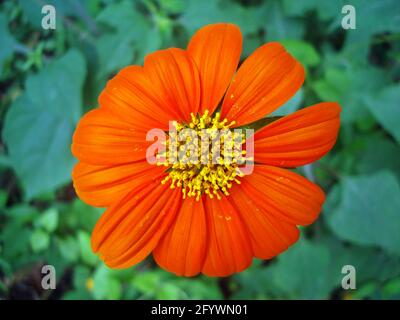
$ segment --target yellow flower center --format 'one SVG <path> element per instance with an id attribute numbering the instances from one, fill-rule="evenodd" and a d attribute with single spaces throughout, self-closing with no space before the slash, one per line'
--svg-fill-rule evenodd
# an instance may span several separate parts
<path id="1" fill-rule="evenodd" d="M 206 110 L 203 115 L 197 115 L 191 114 L 191 120 L 189 124 L 173 122 L 174 130 L 170 130 L 168 138 L 165 143 L 165 149 L 157 154 L 157 165 L 163 165 L 169 167 L 167 176 L 162 180 L 162 184 L 170 183 L 171 188 L 181 188 L 184 200 L 187 197 L 195 197 L 198 201 L 201 195 L 205 194 L 212 198 L 221 199 L 221 194 L 229 195 L 229 190 L 235 182 L 240 184 L 239 178 L 243 176 L 239 166 L 249 159 L 245 157 L 246 151 L 241 149 L 246 137 L 240 129 L 231 130 L 235 122 L 228 123 L 227 119 L 221 120 L 219 111 L 213 116 Z"/>

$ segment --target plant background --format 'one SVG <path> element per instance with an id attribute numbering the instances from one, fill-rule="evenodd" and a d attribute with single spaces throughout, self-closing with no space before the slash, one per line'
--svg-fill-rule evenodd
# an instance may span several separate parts
<path id="1" fill-rule="evenodd" d="M 400 2 L 395 0 L 353 0 L 349 1 L 243 0 L 140 0 L 135 1 L 93 0 L 11 0 L 0 3 L 0 125 L 2 132 L 0 143 L 0 299 L 175 299 L 400 299 L 400 290 Z M 307 78 L 301 91 L 275 114 L 282 115 L 320 101 L 338 101 L 343 108 L 340 136 L 333 151 L 315 164 L 297 169 L 300 173 L 317 182 L 328 194 L 322 215 L 314 225 L 303 229 L 300 241 L 281 256 L 269 261 L 255 260 L 251 268 L 232 277 L 219 279 L 201 276 L 189 279 L 177 277 L 158 268 L 151 259 L 127 270 L 119 271 L 107 269 L 90 250 L 90 231 L 103 210 L 91 207 L 78 200 L 71 185 L 70 172 L 75 161 L 70 152 L 71 135 L 80 116 L 97 105 L 97 96 L 107 80 L 123 67 L 130 64 L 141 64 L 146 53 L 170 46 L 184 47 L 195 30 L 206 24 L 219 21 L 233 22 L 240 26 L 244 36 L 243 59 L 264 42 L 279 40 L 306 66 Z M 43 264 L 53 264 L 57 271 L 57 290 L 42 291 L 40 270 Z M 41 6 L 52 3 L 57 9 L 57 30 L 41 29 Z M 354 265 L 357 271 L 357 290 L 341 290 L 342 265 Z M 349 3 L 355 6 L 357 30 L 341 29 L 341 6 Z"/>

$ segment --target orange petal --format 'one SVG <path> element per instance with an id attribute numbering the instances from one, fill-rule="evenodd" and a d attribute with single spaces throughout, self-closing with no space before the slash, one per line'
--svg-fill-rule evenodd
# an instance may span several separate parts
<path id="1" fill-rule="evenodd" d="M 254 255 L 258 258 L 265 259 L 269 259 L 279 254 L 287 249 L 291 245 L 297 241 L 299 237 L 299 231 L 295 224 L 291 223 L 273 214 L 273 209 L 269 209 L 267 205 L 260 207 L 257 202 L 252 199 L 257 196 L 261 197 L 259 201 L 263 201 L 263 194 L 248 196 L 244 190 L 247 186 L 246 183 L 243 185 L 235 185 L 231 190 L 231 198 L 241 217 L 248 228 Z"/>
<path id="2" fill-rule="evenodd" d="M 202 271 L 205 274 L 209 276 L 227 276 L 234 273 L 239 272 L 247 268 L 250 264 L 253 256 L 249 234 L 247 229 L 240 217 L 237 211 L 230 202 L 231 200 L 224 196 L 221 200 L 211 199 L 208 197 L 204 197 L 206 212 L 208 236 L 208 250 Z"/>
<path id="3" fill-rule="evenodd" d="M 282 45 L 276 42 L 271 42 L 260 47 L 256 50 L 243 62 L 233 80 L 225 96 L 222 106 L 221 115 L 230 121 L 235 120 L 239 126 L 255 121 L 272 112 L 292 97 L 301 86 L 305 78 L 304 69 L 301 64 L 297 61 L 286 51 Z"/>
<path id="4" fill-rule="evenodd" d="M 209 24 L 202 28 L 195 33 L 190 42 L 187 49 L 189 53 L 193 58 L 199 69 L 201 81 L 201 102 L 200 111 L 203 112 L 207 109 L 211 112 L 213 112 L 221 100 L 237 68 L 240 58 L 242 47 L 242 36 L 239 28 L 233 24 L 225 23 Z"/>
<path id="5" fill-rule="evenodd" d="M 181 276 L 193 276 L 197 274 L 201 271 L 204 261 L 206 250 L 207 231 L 206 228 L 206 219 L 202 201 L 197 201 L 194 197 L 184 200 L 180 210 L 176 217 L 175 221 L 160 241 L 153 253 L 154 258 L 160 266 L 169 271 Z"/>
<path id="6" fill-rule="evenodd" d="M 142 189 L 154 180 L 166 175 L 164 167 L 157 166 L 148 164 L 147 161 L 141 161 L 137 162 L 108 166 L 95 166 L 80 162 L 73 169 L 72 175 L 75 191 L 82 200 L 91 205 L 100 207 L 104 207 L 108 206 L 122 198 L 129 192 L 137 188 Z"/>
<path id="7" fill-rule="evenodd" d="M 171 120 L 182 120 L 183 118 L 175 104 L 165 102 L 168 98 L 160 92 L 155 90 L 153 84 L 143 67 L 137 66 L 128 66 L 120 71 L 115 77 L 108 82 L 106 87 L 102 92 L 99 98 L 99 103 L 102 108 L 105 108 L 124 121 L 130 124 L 135 128 L 143 131 L 147 131 L 152 128 L 168 129 L 168 122 Z"/>
<path id="8" fill-rule="evenodd" d="M 324 102 L 298 111 L 290 115 L 284 117 L 266 126 L 256 133 L 254 137 L 255 143 L 255 162 L 260 163 L 283 167 L 297 167 L 317 160 L 323 156 L 332 148 L 336 141 L 340 125 L 340 114 L 341 108 L 337 103 L 329 102 Z"/>
<path id="9" fill-rule="evenodd" d="M 94 251 L 99 253 L 101 257 L 108 266 L 114 268 L 127 268 L 141 261 L 150 254 L 166 231 L 170 226 L 178 211 L 181 203 L 181 191 L 177 189 L 172 190 L 158 181 L 156 181 L 139 191 L 135 189 L 119 202 L 109 207 L 97 223 L 92 234 L 92 247 Z"/>
<path id="10" fill-rule="evenodd" d="M 79 123 L 73 136 L 72 151 L 75 157 L 83 162 L 94 165 L 109 165 L 134 162 L 135 161 L 146 159 L 146 150 L 153 142 L 146 141 L 146 132 L 137 130 L 137 129 L 123 120 L 114 116 L 111 112 L 103 108 L 99 108 L 86 113 Z"/>
<path id="11" fill-rule="evenodd" d="M 250 175 L 246 176 L 241 179 L 241 184 L 240 189 L 254 205 L 254 209 L 258 208 L 281 220 L 286 220 L 288 223 L 296 225 L 307 225 L 313 222 L 318 216 L 325 198 L 324 192 L 315 184 L 300 175 L 289 170 L 265 165 L 255 165 L 254 172 Z"/>
<path id="12" fill-rule="evenodd" d="M 160 50 L 146 56 L 144 66 L 144 70 L 149 80 L 153 92 L 157 94 L 156 98 L 159 104 L 169 109 L 176 110 L 182 118 L 170 120 L 180 120 L 191 121 L 190 112 L 197 113 L 200 102 L 200 78 L 198 70 L 193 60 L 186 51 L 181 49 L 171 48 L 172 49 Z"/>

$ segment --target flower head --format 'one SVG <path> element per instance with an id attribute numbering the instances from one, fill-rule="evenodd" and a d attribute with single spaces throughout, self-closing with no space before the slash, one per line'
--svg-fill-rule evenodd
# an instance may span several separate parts
<path id="1" fill-rule="evenodd" d="M 236 25 L 221 23 L 205 26 L 193 36 L 186 50 L 174 48 L 158 51 L 147 56 L 143 66 L 130 66 L 123 69 L 109 82 L 99 97 L 99 107 L 87 113 L 79 122 L 73 138 L 72 151 L 79 161 L 73 171 L 74 187 L 79 197 L 90 205 L 108 208 L 95 226 L 92 237 L 92 247 L 111 268 L 126 268 L 140 262 L 151 253 L 160 266 L 179 275 L 191 276 L 201 273 L 211 276 L 223 276 L 242 271 L 250 265 L 253 257 L 269 259 L 284 251 L 299 238 L 298 226 L 311 224 L 319 215 L 325 194 L 317 185 L 288 169 L 313 162 L 325 155 L 335 144 L 340 124 L 340 106 L 333 102 L 320 103 L 300 110 L 266 125 L 251 136 L 255 148 L 251 155 L 243 147 L 249 143 L 248 137 L 234 129 L 245 127 L 273 112 L 291 98 L 302 85 L 305 75 L 303 67 L 278 42 L 268 43 L 255 50 L 238 68 L 242 46 L 242 36 Z M 148 132 L 156 127 L 168 133 L 162 147 L 154 151 L 155 162 L 148 162 L 148 151 L 154 141 L 147 139 Z M 205 149 L 194 148 L 206 135 L 212 139 Z M 247 161 L 255 165 L 251 173 L 244 173 L 243 166 Z M 169 129 L 172 121 L 175 130 Z"/>

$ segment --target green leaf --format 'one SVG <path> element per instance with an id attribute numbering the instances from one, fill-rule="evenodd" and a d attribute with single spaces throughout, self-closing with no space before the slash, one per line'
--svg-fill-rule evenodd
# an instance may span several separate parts
<path id="1" fill-rule="evenodd" d="M 91 248 L 90 240 L 90 236 L 87 232 L 81 231 L 78 232 L 78 237 L 81 255 L 82 260 L 87 264 L 91 266 L 92 266 L 96 265 L 99 260 L 96 254 L 94 254 Z"/>
<path id="2" fill-rule="evenodd" d="M 143 293 L 148 294 L 152 294 L 156 290 L 160 283 L 160 277 L 159 273 L 149 272 L 145 272 L 147 273 L 142 273 L 137 275 L 133 280 L 132 282 L 133 286 Z"/>
<path id="3" fill-rule="evenodd" d="M 114 28 L 120 32 L 124 32 L 126 34 L 130 34 L 133 39 L 139 39 L 143 37 L 142 30 L 143 26 L 149 27 L 151 25 L 144 16 L 133 6 L 132 1 L 126 1 L 126 0 L 119 3 L 115 3 L 108 5 L 100 12 L 96 18 L 96 21 L 102 23 L 106 24 Z"/>
<path id="4" fill-rule="evenodd" d="M 343 275 L 341 271 L 344 265 L 351 265 L 355 267 L 357 274 L 357 283 L 367 282 L 369 281 L 384 282 L 399 275 L 400 262 L 400 258 L 392 255 L 388 254 L 379 248 L 363 247 L 342 242 L 332 235 L 325 235 L 317 241 L 329 249 L 331 257 L 333 257 L 329 270 L 327 270 L 332 276 L 332 280 L 336 283 L 339 288 Z"/>
<path id="5" fill-rule="evenodd" d="M 195 279 L 191 278 L 190 279 L 182 278 L 177 279 L 176 286 L 182 290 L 181 294 L 185 294 L 188 295 L 182 298 L 190 297 L 192 299 L 221 299 L 223 298 L 217 282 L 215 278 L 210 278 L 203 276 Z"/>
<path id="6" fill-rule="evenodd" d="M 382 290 L 385 297 L 385 299 L 391 299 L 395 300 L 396 299 L 398 300 L 400 297 L 400 278 L 398 278 L 390 281 L 384 286 Z"/>
<path id="7" fill-rule="evenodd" d="M 2 230 L 0 234 L 0 239 L 2 243 L 2 250 L 1 255 L 6 258 L 9 263 L 13 265 L 20 257 L 28 255 L 30 248 L 30 243 L 32 232 L 32 230 L 25 227 L 19 221 L 13 220 L 6 224 L 6 225 Z"/>
<path id="8" fill-rule="evenodd" d="M 323 299 L 328 298 L 330 292 L 335 285 L 331 280 L 331 276 L 327 271 L 331 263 L 331 259 L 329 251 L 325 246 L 314 243 L 302 238 L 299 242 L 279 257 L 277 263 L 271 266 L 271 270 L 270 279 L 274 284 L 278 288 L 290 298 L 303 299 Z"/>
<path id="9" fill-rule="evenodd" d="M 8 198 L 8 193 L 6 191 L 2 190 L 0 190 L 0 209 L 4 208 L 7 202 Z"/>
<path id="10" fill-rule="evenodd" d="M 364 67 L 350 64 L 345 67 L 329 66 L 325 72 L 324 78 L 315 81 L 312 87 L 321 100 L 328 101 L 334 101 L 339 102 L 342 107 L 341 120 L 345 124 L 354 122 L 358 120 L 362 120 L 370 116 L 367 106 L 368 100 L 373 99 L 374 93 L 385 86 L 388 81 L 387 75 L 382 70 L 369 66 Z"/>
<path id="11" fill-rule="evenodd" d="M 107 76 L 108 74 L 128 65 L 132 64 L 134 56 L 134 48 L 131 37 L 127 35 L 126 31 L 122 31 L 114 34 L 106 34 L 99 38 L 96 42 L 96 48 L 99 55 L 99 76 Z M 110 52 L 113 52 L 112 59 L 110 56 Z"/>
<path id="12" fill-rule="evenodd" d="M 7 18 L 4 13 L 0 13 L 0 41 L 1 45 L 0 56 L 0 75 L 4 74 L 3 73 L 3 66 L 4 62 L 12 56 L 16 42 L 9 32 L 8 27 L 8 23 Z"/>
<path id="13" fill-rule="evenodd" d="M 7 210 L 6 213 L 9 218 L 16 222 L 21 223 L 27 223 L 33 221 L 38 217 L 39 217 L 39 213 L 38 209 L 34 207 L 27 204 L 20 204 L 22 203 L 15 205 Z"/>
<path id="14" fill-rule="evenodd" d="M 63 214 L 60 215 L 62 222 L 66 224 L 69 228 L 76 229 L 82 229 L 88 232 L 92 230 L 95 224 L 100 217 L 104 210 L 103 208 L 96 208 L 88 205 L 79 199 L 75 199 L 71 206 L 64 209 Z"/>
<path id="15" fill-rule="evenodd" d="M 77 289 L 83 290 L 87 290 L 86 282 L 90 279 L 90 271 L 87 267 L 80 265 L 78 265 L 74 270 L 73 276 L 73 280 L 74 288 Z"/>
<path id="16" fill-rule="evenodd" d="M 124 1 L 121 3 L 115 3 L 105 7 L 96 18 L 96 21 L 107 25 L 116 30 L 112 32 L 104 34 L 96 40 L 95 45 L 99 60 L 99 73 L 97 76 L 101 78 L 106 78 L 109 74 L 135 62 L 141 64 L 145 55 L 159 48 L 161 44 L 160 31 L 155 28 L 154 24 L 133 6 L 131 1 Z M 112 51 L 112 57 L 109 55 Z"/>
<path id="17" fill-rule="evenodd" d="M 389 87 L 385 88 L 377 94 L 376 98 L 368 101 L 367 106 L 369 110 L 374 116 L 377 120 L 396 140 L 400 145 L 400 125 L 399 127 L 400 119 L 400 85 L 396 84 Z"/>
<path id="18" fill-rule="evenodd" d="M 229 0 L 218 0 L 216 1 L 185 1 L 185 9 L 180 18 L 180 22 L 188 29 L 191 34 L 200 28 L 207 24 L 222 22 L 226 22 L 233 23 L 239 26 L 243 34 L 246 35 L 254 33 L 263 28 L 264 24 L 264 20 L 260 18 L 262 15 L 259 7 L 245 7 L 238 4 L 237 2 Z"/>
<path id="19" fill-rule="evenodd" d="M 279 1 L 269 1 L 259 10 L 260 14 L 259 19 L 266 22 L 264 24 L 265 38 L 268 41 L 273 41 L 285 39 L 297 39 L 302 37 L 305 31 L 304 25 L 300 20 L 295 18 L 289 17 L 283 12 L 282 7 L 282 3 Z"/>
<path id="20" fill-rule="evenodd" d="M 42 251 L 48 248 L 48 247 L 50 243 L 50 238 L 48 233 L 39 229 L 33 232 L 30 239 L 31 246 L 33 251 L 36 252 Z"/>
<path id="21" fill-rule="evenodd" d="M 90 294 L 90 293 L 82 289 L 78 290 L 77 290 L 65 292 L 62 298 L 64 300 L 91 300 L 93 299 Z"/>
<path id="22" fill-rule="evenodd" d="M 301 63 L 307 67 L 312 67 L 318 65 L 320 62 L 320 57 L 313 45 L 307 42 L 299 40 L 284 40 L 280 42 L 285 46 L 289 53 L 290 53 Z"/>
<path id="23" fill-rule="evenodd" d="M 400 163 L 398 159 L 400 159 L 400 147 L 387 138 L 379 136 L 367 136 L 364 141 L 363 148 L 355 157 L 357 160 L 355 165 L 356 172 L 360 174 L 367 174 L 386 169 L 396 174 L 400 182 Z M 352 157 L 356 155 L 352 152 L 347 156 Z"/>
<path id="24" fill-rule="evenodd" d="M 356 29 L 346 30 L 346 37 L 343 51 L 347 55 L 357 60 L 361 59 L 367 61 L 371 39 L 373 35 L 380 34 L 387 32 L 391 32 L 395 33 L 400 31 L 400 2 L 396 0 L 365 1 L 363 0 L 352 0 L 350 4 L 353 5 L 356 10 Z M 337 26 L 340 27 L 341 20 L 337 20 Z M 379 17 L 379 19 L 371 19 L 371 17 Z"/>
<path id="25" fill-rule="evenodd" d="M 6 116 L 3 133 L 3 138 L 8 148 L 9 154 L 13 167 L 21 181 L 24 189 L 26 198 L 31 199 L 47 191 L 51 191 L 70 180 L 70 175 L 74 161 L 70 150 L 71 138 L 74 127 L 81 114 L 81 92 L 85 74 L 85 66 L 83 58 L 79 52 L 72 50 L 47 66 L 38 74 L 29 76 L 26 82 L 26 91 L 12 105 Z"/>
<path id="26" fill-rule="evenodd" d="M 35 226 L 44 228 L 47 232 L 51 233 L 55 231 L 57 227 L 58 223 L 58 210 L 55 208 L 50 208 L 43 213 L 42 213 L 39 219 L 35 221 Z"/>
<path id="27" fill-rule="evenodd" d="M 340 184 L 341 196 L 340 203 L 327 215 L 328 223 L 335 234 L 341 238 L 361 245 L 374 246 L 380 247 L 391 253 L 400 255 L 400 187 L 396 177 L 390 172 L 386 171 L 382 171 L 371 175 L 363 175 L 343 178 Z"/>
<path id="28" fill-rule="evenodd" d="M 60 253 L 65 260 L 69 262 L 75 262 L 79 259 L 80 253 L 80 248 L 78 240 L 76 239 L 72 236 L 68 236 L 68 237 L 60 239 L 59 238 L 58 245 Z"/>
<path id="29" fill-rule="evenodd" d="M 161 8 L 169 14 L 177 14 L 182 12 L 184 8 L 184 0 L 159 0 L 160 6 Z"/>
<path id="30" fill-rule="evenodd" d="M 358 287 L 356 291 L 352 292 L 351 291 L 350 297 L 353 299 L 364 299 L 373 297 L 376 293 L 378 289 L 378 285 L 376 283 L 372 282 L 367 282 L 369 283 L 362 284 Z"/>
<path id="31" fill-rule="evenodd" d="M 156 299 L 165 300 L 175 300 L 179 299 L 181 295 L 181 291 L 180 288 L 175 285 L 169 283 L 165 283 L 158 291 L 157 289 Z"/>
<path id="32" fill-rule="evenodd" d="M 312 11 L 316 11 L 319 17 L 323 20 L 328 20 L 336 17 L 341 13 L 341 8 L 344 4 L 344 1 L 340 0 L 330 1 L 324 1 L 306 0 L 298 1 L 288 0 L 284 0 L 283 3 L 284 11 L 287 15 L 292 16 L 304 16 L 308 13 Z"/>
<path id="33" fill-rule="evenodd" d="M 96 271 L 93 279 L 94 281 L 93 294 L 96 299 L 102 299 L 117 300 L 121 298 L 122 292 L 122 288 L 120 282 L 112 276 L 112 272 L 105 265 L 101 265 Z"/>

